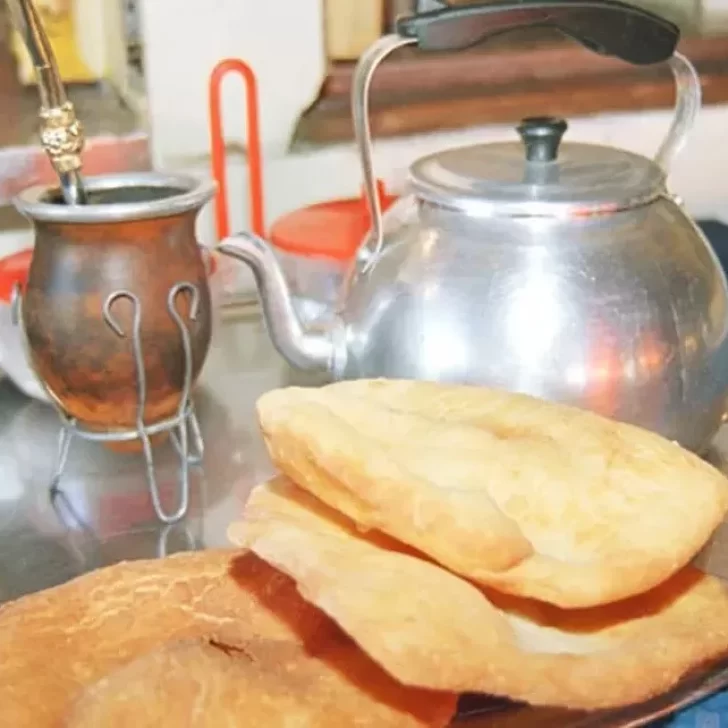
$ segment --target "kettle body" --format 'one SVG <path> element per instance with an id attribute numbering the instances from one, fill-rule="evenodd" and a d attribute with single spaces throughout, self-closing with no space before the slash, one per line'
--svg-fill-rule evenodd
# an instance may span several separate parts
<path id="1" fill-rule="evenodd" d="M 721 424 L 728 393 L 728 287 L 721 266 L 698 227 L 671 197 L 665 195 L 643 206 L 607 215 L 565 220 L 534 217 L 474 220 L 410 197 L 392 208 L 385 242 L 375 260 L 351 270 L 339 312 L 346 352 L 336 358 L 343 365 L 332 373 L 338 378 L 390 377 L 488 385 L 579 406 L 659 432 L 693 450 L 703 450 Z M 419 207 L 417 216 L 401 214 L 403 206 Z"/>

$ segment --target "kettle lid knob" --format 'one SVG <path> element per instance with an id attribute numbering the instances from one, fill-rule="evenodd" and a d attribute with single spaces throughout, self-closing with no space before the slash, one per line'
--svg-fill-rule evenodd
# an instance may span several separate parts
<path id="1" fill-rule="evenodd" d="M 558 157 L 558 151 L 562 138 L 568 127 L 567 123 L 564 119 L 553 117 L 530 117 L 522 120 L 517 129 L 526 149 L 526 159 L 530 162 L 552 162 Z"/>

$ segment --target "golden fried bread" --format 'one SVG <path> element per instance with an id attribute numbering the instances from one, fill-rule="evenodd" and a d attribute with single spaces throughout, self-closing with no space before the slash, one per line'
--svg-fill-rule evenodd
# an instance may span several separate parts
<path id="1" fill-rule="evenodd" d="M 482 388 L 419 382 L 373 380 L 339 383 L 318 389 L 288 388 L 267 393 L 258 402 L 258 416 L 272 459 L 280 470 L 305 489 L 366 528 L 378 529 L 421 551 L 460 575 L 506 592 L 572 608 L 604 604 L 649 590 L 687 564 L 705 543 L 728 510 L 728 479 L 701 459 L 657 435 L 583 411 L 526 396 Z"/>
<path id="2" fill-rule="evenodd" d="M 670 689 L 692 669 L 728 653 L 728 593 L 721 581 L 688 567 L 648 593 L 612 605 L 567 611 L 539 602 L 481 589 L 431 562 L 408 554 L 378 535 L 363 534 L 348 520 L 282 477 L 253 491 L 242 522 L 231 527 L 229 536 L 296 580 L 300 594 L 331 616 L 375 660 L 404 684 L 432 689 L 491 693 L 538 705 L 579 709 L 609 708 L 639 702 Z"/>
<path id="3" fill-rule="evenodd" d="M 236 649 L 201 641 L 171 644 L 141 657 L 103 678 L 84 693 L 64 725 L 69 728 L 220 728 L 227 726 L 274 728 L 342 728 L 355 725 L 364 728 L 417 728 L 446 726 L 455 712 L 456 696 L 403 687 L 386 673 L 351 642 L 333 645 L 321 654 L 310 654 L 298 643 L 251 639 Z"/>
<path id="4" fill-rule="evenodd" d="M 167 559 L 122 563 L 87 574 L 64 585 L 28 596 L 0 608 L 0 724 L 17 728 L 56 727 L 79 691 L 124 664 L 171 641 L 205 637 L 234 645 L 256 638 L 320 644 L 338 634 L 338 629 L 318 610 L 300 598 L 291 580 L 250 553 L 240 555 L 232 551 L 206 551 L 176 555 Z"/>

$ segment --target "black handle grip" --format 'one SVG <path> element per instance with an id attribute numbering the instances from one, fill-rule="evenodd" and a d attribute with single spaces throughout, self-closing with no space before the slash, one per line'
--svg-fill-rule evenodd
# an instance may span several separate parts
<path id="1" fill-rule="evenodd" d="M 616 57 L 635 65 L 650 65 L 668 60 L 674 54 L 680 35 L 679 27 L 653 13 L 617 0 L 511 0 L 510 2 L 482 3 L 445 8 L 398 19 L 397 32 L 403 37 L 416 39 L 419 49 L 432 51 L 463 50 L 496 35 L 514 30 L 538 26 L 553 27 L 596 53 Z"/>

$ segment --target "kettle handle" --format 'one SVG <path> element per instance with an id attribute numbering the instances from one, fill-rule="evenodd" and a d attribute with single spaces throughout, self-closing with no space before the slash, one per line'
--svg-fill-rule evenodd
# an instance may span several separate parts
<path id="1" fill-rule="evenodd" d="M 650 65 L 668 60 L 673 55 L 681 33 L 676 25 L 653 13 L 618 0 L 529 0 L 518 2 L 511 2 L 483 3 L 444 7 L 423 13 L 399 18 L 396 24 L 397 35 L 415 40 L 419 49 L 427 51 L 450 51 L 465 50 L 499 33 L 535 26 L 551 26 L 597 53 L 617 57 L 634 65 Z"/>
<path id="2" fill-rule="evenodd" d="M 365 266 L 380 250 L 383 243 L 382 210 L 376 191 L 376 176 L 373 169 L 371 135 L 369 116 L 369 92 L 373 74 L 384 58 L 396 49 L 414 44 L 422 51 L 464 50 L 501 33 L 536 26 L 554 27 L 595 53 L 614 56 L 634 65 L 649 65 L 669 61 L 677 82 L 678 91 L 675 118 L 655 160 L 665 169 L 682 145 L 686 132 L 693 122 L 701 101 L 701 87 L 696 71 L 689 61 L 676 51 L 680 33 L 676 25 L 653 13 L 617 0 L 512 0 L 507 2 L 441 7 L 432 11 L 398 18 L 395 33 L 379 38 L 360 58 L 354 74 L 351 95 L 351 103 L 356 142 L 362 165 L 365 192 L 372 222 L 371 231 L 359 249 L 357 260 Z"/>

